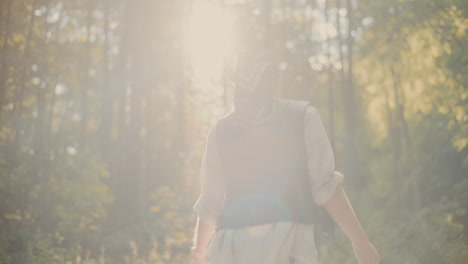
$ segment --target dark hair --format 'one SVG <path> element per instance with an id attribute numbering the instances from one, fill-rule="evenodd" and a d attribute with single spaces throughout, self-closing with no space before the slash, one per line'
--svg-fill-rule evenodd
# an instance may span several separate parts
<path id="1" fill-rule="evenodd" d="M 276 82 L 278 81 L 279 73 L 278 63 L 273 53 L 265 48 L 258 47 L 256 48 L 250 49 L 239 54 L 233 80 L 237 88 L 247 90 L 255 94 L 260 94 L 271 93 L 270 87 L 272 86 L 267 83 L 272 81 Z"/>

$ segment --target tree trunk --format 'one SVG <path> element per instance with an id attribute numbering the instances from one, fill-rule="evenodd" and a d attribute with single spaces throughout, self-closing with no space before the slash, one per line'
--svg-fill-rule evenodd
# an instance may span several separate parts
<path id="1" fill-rule="evenodd" d="M 8 2 L 2 2 L 2 8 L 5 7 L 6 13 L 4 23 L 2 53 L 2 58 L 0 64 L 0 71 L 1 69 L 0 76 L 0 117 L 2 114 L 2 107 L 5 103 L 6 90 L 7 90 L 6 78 L 8 70 L 7 69 L 7 65 L 6 60 L 7 62 L 8 41 L 10 36 L 10 21 L 12 10 L 12 6 L 13 0 L 8 0 Z"/>
<path id="2" fill-rule="evenodd" d="M 109 77 L 109 32 L 109 0 L 103 0 L 104 23 L 103 27 L 104 39 L 104 43 L 102 49 L 103 56 L 102 63 L 102 68 L 103 74 L 101 86 L 102 98 L 104 102 L 102 108 L 102 119 L 100 131 L 101 143 L 101 154 L 110 164 L 111 154 L 110 146 L 112 138 L 113 114 L 112 116 L 114 97 L 114 93 L 110 86 Z"/>
<path id="3" fill-rule="evenodd" d="M 356 129 L 357 125 L 355 97 L 354 89 L 353 70 L 353 37 L 351 33 L 353 25 L 352 21 L 353 17 L 352 18 L 353 13 L 351 0 L 347 0 L 346 9 L 347 7 L 348 27 L 347 52 L 348 67 L 347 68 L 347 83 L 345 93 L 343 94 L 345 97 L 344 101 L 345 111 L 345 115 L 347 131 L 346 140 L 346 153 L 348 164 L 347 163 L 348 172 L 350 176 L 355 178 L 359 182 L 358 176 L 356 170 L 356 166 L 357 160 L 355 144 L 356 136 Z"/>
<path id="4" fill-rule="evenodd" d="M 94 0 L 88 0 L 87 5 L 87 35 L 84 52 L 85 52 L 84 57 L 82 62 L 81 75 L 81 85 L 80 89 L 81 93 L 81 105 L 80 113 L 81 111 L 80 130 L 80 147 L 84 147 L 87 142 L 87 131 L 89 115 L 89 111 L 88 92 L 90 84 L 89 70 L 91 67 L 91 40 L 90 42 L 91 34 L 91 28 L 93 24 L 92 14 L 93 10 L 93 6 Z"/>
<path id="5" fill-rule="evenodd" d="M 404 116 L 405 108 L 404 104 L 402 101 L 404 95 L 400 83 L 400 79 L 398 75 L 395 71 L 394 65 L 392 64 L 391 63 L 390 69 L 392 77 L 393 86 L 393 90 L 395 103 L 397 107 L 398 118 L 400 123 L 401 123 L 403 135 L 405 140 L 406 146 L 407 151 L 411 152 L 412 148 L 412 142 L 409 135 L 408 126 L 406 120 Z"/>
<path id="6" fill-rule="evenodd" d="M 400 159 L 401 155 L 401 141 L 400 137 L 399 130 L 393 116 L 392 111 L 390 104 L 390 96 L 387 90 L 387 88 L 383 87 L 385 97 L 387 114 L 388 126 L 388 130 L 390 141 L 390 146 L 392 153 L 392 171 L 393 171 L 392 175 L 394 191 L 399 193 L 399 188 L 401 185 Z"/>
<path id="7" fill-rule="evenodd" d="M 339 56 L 339 60 L 341 67 L 339 70 L 339 79 L 338 86 L 342 97 L 344 102 L 342 111 L 344 111 L 345 119 L 347 119 L 346 112 L 347 111 L 346 78 L 344 66 L 345 62 L 343 50 L 343 43 L 341 25 L 341 21 L 339 13 L 339 10 L 341 6 L 341 0 L 336 0 L 336 8 L 337 12 L 336 14 L 337 36 Z M 345 150 L 345 160 L 350 159 L 350 155 L 347 150 L 349 149 L 347 147 Z M 348 135 L 349 131 L 349 122 L 346 120 L 345 125 L 346 123 L 346 129 Z M 346 138 L 346 142 L 348 142 L 348 138 Z M 347 165 L 349 162 L 344 163 Z M 348 170 L 348 167 L 344 168 Z"/>
<path id="8" fill-rule="evenodd" d="M 36 17 L 34 13 L 37 4 L 37 0 L 34 0 L 31 7 L 30 17 L 27 34 L 26 35 L 26 43 L 25 48 L 23 54 L 23 64 L 21 68 L 20 77 L 18 81 L 18 86 L 15 91 L 14 106 L 15 133 L 14 136 L 15 142 L 15 146 L 18 146 L 19 142 L 19 138 L 18 136 L 20 129 L 20 123 L 22 108 L 22 103 L 23 97 L 26 87 L 26 82 L 27 74 L 29 66 L 29 56 L 33 32 L 33 28 L 35 24 Z"/>
<path id="9" fill-rule="evenodd" d="M 329 131 L 330 143 L 334 151 L 335 149 L 335 143 L 334 112 L 335 108 L 334 103 L 335 99 L 334 98 L 334 88 L 333 90 L 334 76 L 332 70 L 330 56 L 330 38 L 329 33 L 327 28 L 326 33 L 326 53 L 327 59 L 328 93 L 328 99 L 329 121 Z M 328 7 L 329 1 L 327 0 L 325 1 L 324 12 L 325 19 L 327 26 L 329 23 L 329 12 Z"/>
<path id="10" fill-rule="evenodd" d="M 397 110 L 397 120 L 405 141 L 405 147 L 406 153 L 408 157 L 408 162 L 406 167 L 409 175 L 411 193 L 410 198 L 413 202 L 413 208 L 416 210 L 420 209 L 420 193 L 421 193 L 419 184 L 418 177 L 414 169 L 414 158 L 412 146 L 412 142 L 409 134 L 408 125 L 405 116 L 405 106 L 403 102 L 404 95 L 404 91 L 401 87 L 399 75 L 395 70 L 394 64 L 391 64 L 390 69 L 392 80 L 393 86 L 392 84 L 394 99 Z"/>

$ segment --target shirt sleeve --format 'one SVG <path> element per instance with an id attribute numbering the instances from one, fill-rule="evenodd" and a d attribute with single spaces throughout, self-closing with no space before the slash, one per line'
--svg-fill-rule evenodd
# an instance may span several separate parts
<path id="1" fill-rule="evenodd" d="M 205 149 L 202 160 L 200 174 L 201 172 L 201 193 L 193 206 L 193 211 L 205 222 L 214 226 L 216 226 L 221 213 L 225 195 L 224 192 L 223 180 L 221 168 L 221 163 L 215 138 L 216 130 L 216 125 L 209 132 Z"/>
<path id="2" fill-rule="evenodd" d="M 313 106 L 308 106 L 304 118 L 304 130 L 307 155 L 307 163 L 312 191 L 314 199 L 317 204 L 322 205 L 333 196 L 338 185 L 343 182 L 343 174 L 335 169 L 334 155 L 329 140 L 318 112 Z"/>

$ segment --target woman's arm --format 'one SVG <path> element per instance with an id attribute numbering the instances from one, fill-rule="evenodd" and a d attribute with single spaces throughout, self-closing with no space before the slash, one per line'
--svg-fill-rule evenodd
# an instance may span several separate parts
<path id="1" fill-rule="evenodd" d="M 191 251 L 191 256 L 195 263 L 196 264 L 200 264 L 205 263 L 206 250 L 208 246 L 209 242 L 216 227 L 205 222 L 199 217 L 197 217 L 197 222 L 194 235 L 193 244 Z"/>
<path id="2" fill-rule="evenodd" d="M 304 118 L 305 130 L 304 130 L 308 159 L 308 169 L 309 169 L 312 192 L 316 203 L 323 206 L 352 242 L 355 254 L 360 264 L 375 264 L 379 263 L 379 255 L 373 246 L 368 240 L 342 187 L 343 176 L 340 172 L 335 170 L 334 157 L 333 151 L 319 114 L 315 108 L 311 106 L 307 108 Z"/>
<path id="3" fill-rule="evenodd" d="M 342 186 L 340 184 L 336 190 L 334 195 L 322 205 L 324 207 L 351 241 L 353 246 L 354 253 L 360 264 L 380 264 L 380 257 L 376 249 L 369 241 L 357 217 Z"/>
<path id="4" fill-rule="evenodd" d="M 220 159 L 218 153 L 217 145 L 215 140 L 216 126 L 210 130 L 208 137 L 204 154 L 202 159 L 201 170 L 201 193 L 194 205 L 193 208 L 197 215 L 197 221 L 194 234 L 193 243 L 191 250 L 191 255 L 196 264 L 205 263 L 205 254 L 211 238 L 216 227 L 219 218 L 221 214 L 224 198 L 224 186 Z"/>

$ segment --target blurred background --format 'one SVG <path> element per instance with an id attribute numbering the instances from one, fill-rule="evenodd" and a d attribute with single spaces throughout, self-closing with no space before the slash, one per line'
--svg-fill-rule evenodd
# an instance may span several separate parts
<path id="1" fill-rule="evenodd" d="M 345 175 L 344 185 L 369 237 L 381 254 L 384 263 L 465 263 L 468 259 L 468 179 L 467 0 L 327 0 L 216 0 L 1 0 L 0 8 L 0 263 L 75 264 L 81 263 L 186 264 L 196 218 L 191 209 L 200 192 L 200 164 L 209 127 L 232 107 L 232 75 L 237 51 L 259 43 L 273 50 L 280 60 L 282 97 L 310 101 L 318 109 L 335 152 L 337 169 Z M 336 244 L 320 243 L 319 252 L 323 264 L 356 263 L 350 244 L 339 230 Z"/>

